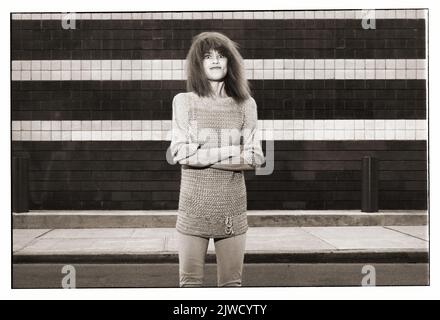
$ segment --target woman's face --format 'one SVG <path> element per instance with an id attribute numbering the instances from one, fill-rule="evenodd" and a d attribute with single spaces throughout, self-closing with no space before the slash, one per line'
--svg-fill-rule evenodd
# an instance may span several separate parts
<path id="1" fill-rule="evenodd" d="M 207 76 L 208 80 L 215 81 L 219 81 L 223 80 L 227 73 L 227 67 L 228 59 L 216 50 L 211 49 L 209 53 L 204 53 L 203 63 L 204 71 Z"/>

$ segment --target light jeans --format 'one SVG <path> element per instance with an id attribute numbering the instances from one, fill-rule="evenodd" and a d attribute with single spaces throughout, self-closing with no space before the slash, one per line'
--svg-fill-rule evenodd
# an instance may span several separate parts
<path id="1" fill-rule="evenodd" d="M 204 273 L 205 259 L 209 242 L 209 238 L 183 234 L 177 231 L 177 236 L 179 256 L 179 287 L 201 287 L 203 283 Z M 217 283 L 219 287 L 241 287 L 241 282 L 245 247 L 246 237 L 246 233 L 227 238 L 214 238 L 217 266 Z"/>

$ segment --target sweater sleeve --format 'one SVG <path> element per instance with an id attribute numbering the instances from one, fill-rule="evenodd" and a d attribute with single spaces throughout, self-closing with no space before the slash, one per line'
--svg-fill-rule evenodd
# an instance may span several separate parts
<path id="1" fill-rule="evenodd" d="M 183 98 L 182 94 L 177 94 L 172 101 L 173 108 L 172 131 L 170 149 L 174 164 L 177 163 L 197 167 L 205 167 L 230 157 L 240 155 L 240 146 L 230 146 L 211 148 L 202 148 L 201 144 L 194 142 L 194 140 L 190 133 L 190 114 L 188 106 Z"/>
<path id="2" fill-rule="evenodd" d="M 173 98 L 172 107 L 172 129 L 170 149 L 173 159 L 174 163 L 178 162 L 192 155 L 194 155 L 199 147 L 198 143 L 191 142 L 189 131 L 189 113 L 188 109 L 181 99 L 178 94 Z"/>
<path id="3" fill-rule="evenodd" d="M 243 134 L 243 150 L 241 156 L 246 163 L 254 167 L 261 167 L 265 162 L 265 157 L 263 153 L 259 136 L 258 125 L 257 105 L 254 98 L 250 98 L 249 103 L 244 104 L 244 118 L 242 134 Z"/>

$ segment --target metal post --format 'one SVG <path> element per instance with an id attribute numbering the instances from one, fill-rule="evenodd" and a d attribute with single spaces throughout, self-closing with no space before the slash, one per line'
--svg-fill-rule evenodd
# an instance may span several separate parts
<path id="1" fill-rule="evenodd" d="M 375 157 L 368 156 L 364 156 L 362 160 L 362 195 L 361 212 L 378 212 L 378 161 Z"/>
<path id="2" fill-rule="evenodd" d="M 29 173 L 28 174 L 29 166 L 29 157 L 26 155 L 18 155 L 14 156 L 13 155 L 12 168 L 12 211 L 17 213 L 29 211 Z"/>

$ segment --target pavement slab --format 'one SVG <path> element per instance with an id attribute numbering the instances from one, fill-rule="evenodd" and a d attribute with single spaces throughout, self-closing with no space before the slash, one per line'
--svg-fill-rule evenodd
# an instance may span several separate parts
<path id="1" fill-rule="evenodd" d="M 122 238 L 130 238 L 135 230 L 130 228 L 110 229 L 104 229 L 93 228 L 89 229 L 55 229 L 47 233 L 40 238 L 45 239 L 90 239 L 109 238 L 113 239 Z"/>
<path id="2" fill-rule="evenodd" d="M 315 228 L 305 227 L 304 230 L 316 236 L 340 250 L 353 249 L 410 249 L 428 249 L 428 242 L 400 232 L 382 227 L 313 227 Z"/>
<path id="3" fill-rule="evenodd" d="M 28 245 L 33 241 L 42 235 L 43 235 L 51 230 L 49 229 L 14 229 L 13 232 L 13 252 L 18 251 L 22 249 Z"/>
<path id="4" fill-rule="evenodd" d="M 393 230 L 418 238 L 422 240 L 429 241 L 429 233 L 428 235 L 429 227 L 427 226 L 387 226 L 386 228 Z"/>

